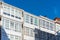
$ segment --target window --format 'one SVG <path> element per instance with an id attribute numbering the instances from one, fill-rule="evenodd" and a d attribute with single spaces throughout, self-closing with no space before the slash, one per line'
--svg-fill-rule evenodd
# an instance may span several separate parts
<path id="1" fill-rule="evenodd" d="M 60 25 L 57 25 L 56 30 L 56 31 L 60 30 Z"/>
<path id="2" fill-rule="evenodd" d="M 37 18 L 35 18 L 34 23 L 34 25 L 38 26 L 38 22 Z"/>
<path id="3" fill-rule="evenodd" d="M 29 29 L 30 28 L 26 27 L 26 35 L 29 35 Z"/>
<path id="4" fill-rule="evenodd" d="M 17 16 L 17 12 L 16 8 L 14 12 L 15 16 Z"/>
<path id="5" fill-rule="evenodd" d="M 17 12 L 17 16 L 20 17 L 20 14 L 18 10 Z"/>
<path id="6" fill-rule="evenodd" d="M 5 21 L 5 26 L 8 30 L 9 26 L 9 20 L 7 18 Z"/>
<path id="7" fill-rule="evenodd" d="M 17 36 L 15 36 L 15 40 L 19 40 L 19 37 Z"/>
<path id="8" fill-rule="evenodd" d="M 10 9 L 11 17 L 14 17 L 14 8 L 12 6 Z"/>
<path id="9" fill-rule="evenodd" d="M 2 24 L 4 28 L 9 29 L 9 19 L 7 18 L 2 18 Z"/>
<path id="10" fill-rule="evenodd" d="M 21 32 L 22 30 L 22 24 L 20 23 L 18 23 L 18 31 Z"/>
<path id="11" fill-rule="evenodd" d="M 31 24 L 33 24 L 33 17 L 31 15 Z"/>
<path id="12" fill-rule="evenodd" d="M 9 19 L 5 18 L 4 17 L 2 21 L 4 21 L 2 23 L 4 28 L 5 27 L 7 29 L 9 29 Z"/>
<path id="13" fill-rule="evenodd" d="M 11 14 L 11 17 L 13 17 L 15 16 Z"/>
<path id="14" fill-rule="evenodd" d="M 5 27 L 4 24 L 5 26 L 5 20 L 2 16 L 2 26 Z"/>
<path id="15" fill-rule="evenodd" d="M 10 21 L 10 29 L 14 30 L 14 21 Z"/>
<path id="16" fill-rule="evenodd" d="M 25 22 L 29 23 L 29 15 L 25 15 Z"/>
<path id="17" fill-rule="evenodd" d="M 25 27 L 25 35 L 32 36 L 33 37 L 34 36 L 34 32 L 32 28 Z"/>
<path id="18" fill-rule="evenodd" d="M 3 6 L 4 12 L 10 13 L 10 6 L 5 5 Z"/>
<path id="19" fill-rule="evenodd" d="M 3 6 L 4 10 L 5 12 L 5 10 L 8 11 L 7 8 L 9 8 L 5 5 Z"/>
<path id="20" fill-rule="evenodd" d="M 14 8 L 12 6 L 10 9 L 10 12 L 13 16 L 14 14 Z"/>
<path id="21" fill-rule="evenodd" d="M 2 6 L 4 7 L 5 10 L 6 8 L 6 6 Z"/>
<path id="22" fill-rule="evenodd" d="M 49 29 L 49 22 L 46 21 L 46 28 Z"/>
<path id="23" fill-rule="evenodd" d="M 15 16 L 15 18 L 21 19 L 21 17 Z"/>
<path id="24" fill-rule="evenodd" d="M 22 30 L 22 24 L 19 22 L 11 20 L 7 18 L 2 18 L 2 24 L 4 28 L 12 30 L 19 32 L 23 31 Z"/>
<path id="25" fill-rule="evenodd" d="M 10 14 L 8 13 L 3 12 L 3 14 L 10 16 Z"/>
<path id="26" fill-rule="evenodd" d="M 54 24 L 50 23 L 50 28 L 48 29 L 53 30 L 53 25 Z"/>
<path id="27" fill-rule="evenodd" d="M 30 36 L 34 36 L 33 32 L 34 33 L 33 31 L 34 30 L 30 28 L 29 30 L 29 34 Z"/>
<path id="28" fill-rule="evenodd" d="M 42 20 L 40 18 L 39 22 L 40 20 L 40 26 L 42 26 Z"/>
<path id="29" fill-rule="evenodd" d="M 15 31 L 18 31 L 18 23 L 15 23 Z"/>
<path id="30" fill-rule="evenodd" d="M 14 35 L 10 35 L 10 40 L 14 40 Z"/>
<path id="31" fill-rule="evenodd" d="M 21 40 L 20 36 L 14 35 L 9 34 L 9 40 Z"/>
<path id="32" fill-rule="evenodd" d="M 56 31 L 56 26 L 54 22 L 53 26 L 53 30 Z"/>
<path id="33" fill-rule="evenodd" d="M 20 15 L 23 13 L 20 13 L 20 11 L 16 9 L 15 10 L 15 17 L 19 19 L 20 19 Z"/>
<path id="34" fill-rule="evenodd" d="M 16 23 L 15 21 L 15 31 L 20 32 L 21 32 L 22 28 L 22 25 L 18 22 Z"/>
<path id="35" fill-rule="evenodd" d="M 42 25 L 45 29 L 45 20 L 42 20 Z"/>

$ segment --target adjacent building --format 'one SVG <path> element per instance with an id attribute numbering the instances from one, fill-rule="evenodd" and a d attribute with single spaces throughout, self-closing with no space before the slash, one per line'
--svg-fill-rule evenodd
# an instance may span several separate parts
<path id="1" fill-rule="evenodd" d="M 35 31 L 34 33 L 35 28 L 39 28 L 39 17 L 36 16 L 24 11 L 23 13 L 24 13 L 23 21 L 24 19 L 23 24 L 24 37 L 23 36 L 24 40 L 35 40 Z"/>
<path id="2" fill-rule="evenodd" d="M 60 30 L 59 32 L 60 28 L 60 24 L 56 23 L 56 20 L 52 20 L 46 17 L 42 16 L 36 16 L 21 9 L 13 6 L 4 2 L 0 2 L 0 33 L 1 31 L 0 36 L 1 40 L 60 40 L 60 35 L 59 37 L 60 32 L 59 34 Z"/>
<path id="3" fill-rule="evenodd" d="M 1 3 L 0 4 L 0 15 L 1 21 L 0 19 L 1 23 L 1 40 L 22 40 L 22 22 L 23 24 L 22 11 L 24 11 L 20 9 L 10 5 L 3 2 Z"/>
<path id="4" fill-rule="evenodd" d="M 60 40 L 60 35 L 59 37 L 60 32 L 58 35 L 58 29 L 56 28 L 58 28 L 56 24 L 58 23 L 55 23 L 55 21 L 43 16 L 40 16 L 40 20 L 39 21 L 40 25 L 39 36 L 39 40 Z M 60 28 L 60 27 L 59 26 L 59 28 Z"/>

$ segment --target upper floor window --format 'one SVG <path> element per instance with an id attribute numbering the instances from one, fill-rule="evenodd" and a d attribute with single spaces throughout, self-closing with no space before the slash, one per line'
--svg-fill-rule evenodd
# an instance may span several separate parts
<path id="1" fill-rule="evenodd" d="M 41 19 L 39 20 L 40 26 L 42 26 L 42 20 Z"/>
<path id="2" fill-rule="evenodd" d="M 10 14 L 5 12 L 2 13 L 9 16 L 10 16 Z"/>
<path id="3" fill-rule="evenodd" d="M 20 11 L 18 9 L 17 14 L 19 18 L 22 13 L 18 12 Z"/>
<path id="4" fill-rule="evenodd" d="M 45 29 L 45 20 L 42 20 L 42 25 Z"/>
<path id="5" fill-rule="evenodd" d="M 53 23 L 50 23 L 50 30 L 53 30 Z"/>
<path id="6" fill-rule="evenodd" d="M 53 26 L 53 30 L 56 31 L 56 26 L 54 22 Z"/>
<path id="7" fill-rule="evenodd" d="M 46 21 L 46 28 L 49 29 L 49 22 Z"/>
<path id="8" fill-rule="evenodd" d="M 14 17 L 14 16 L 13 13 L 11 14 L 4 12 L 2 13 L 9 16 L 11 15 L 11 17 Z M 16 16 L 15 17 L 15 18 L 21 19 L 22 18 L 18 15 Z M 17 14 L 17 13 L 16 12 L 16 14 Z"/>
<path id="9" fill-rule="evenodd" d="M 15 10 L 14 14 L 16 15 L 14 16 L 20 17 L 21 14 L 23 14 L 18 11 L 20 10 Z"/>
<path id="10" fill-rule="evenodd" d="M 15 16 L 15 18 L 21 19 L 21 17 Z"/>
<path id="11" fill-rule="evenodd" d="M 4 5 L 3 7 L 4 11 L 10 13 L 10 6 Z"/>
<path id="12" fill-rule="evenodd" d="M 30 19 L 32 25 L 33 23 L 33 17 L 31 15 L 31 21 Z"/>
<path id="13" fill-rule="evenodd" d="M 29 15 L 25 15 L 25 22 L 29 23 Z"/>
<path id="14" fill-rule="evenodd" d="M 38 26 L 38 20 L 39 19 L 35 18 L 34 23 L 34 25 Z"/>
<path id="15" fill-rule="evenodd" d="M 32 36 L 34 36 L 34 30 L 32 28 L 26 27 L 25 27 L 24 31 L 25 29 L 25 35 Z"/>
<path id="16" fill-rule="evenodd" d="M 11 15 L 14 15 L 14 8 L 11 8 L 11 12 L 10 10 Z"/>

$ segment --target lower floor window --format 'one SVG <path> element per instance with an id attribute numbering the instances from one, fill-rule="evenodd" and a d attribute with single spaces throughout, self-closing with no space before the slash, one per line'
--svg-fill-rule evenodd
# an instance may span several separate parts
<path id="1" fill-rule="evenodd" d="M 8 39 L 13 40 L 21 40 L 21 37 L 16 35 L 8 35 L 11 37 Z"/>
<path id="2" fill-rule="evenodd" d="M 32 28 L 26 27 L 25 27 L 24 31 L 25 33 L 23 34 L 30 36 L 34 36 L 34 30 Z"/>
<path id="3" fill-rule="evenodd" d="M 4 29 L 5 28 L 9 30 L 12 30 L 17 32 L 21 32 L 22 30 L 22 23 L 21 22 L 12 20 L 8 18 L 3 17 L 2 20 L 2 24 Z"/>

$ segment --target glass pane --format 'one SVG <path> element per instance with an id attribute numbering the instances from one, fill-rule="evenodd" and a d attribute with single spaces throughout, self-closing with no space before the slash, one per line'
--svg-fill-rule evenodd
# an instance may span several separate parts
<path id="1" fill-rule="evenodd" d="M 15 23 L 15 31 L 18 31 L 18 23 Z"/>
<path id="2" fill-rule="evenodd" d="M 9 26 L 9 20 L 5 19 L 5 23 L 3 24 L 5 24 L 5 28 L 7 28 L 8 30 Z"/>
<path id="3" fill-rule="evenodd" d="M 14 22 L 12 21 L 10 21 L 10 28 L 13 29 L 14 29 Z"/>

